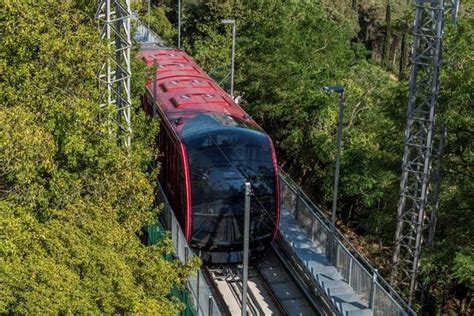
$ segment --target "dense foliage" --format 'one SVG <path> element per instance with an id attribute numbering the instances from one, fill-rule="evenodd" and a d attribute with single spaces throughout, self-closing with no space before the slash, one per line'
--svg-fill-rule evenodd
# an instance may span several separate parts
<path id="1" fill-rule="evenodd" d="M 399 195 L 400 167 L 406 118 L 409 49 L 412 41 L 411 27 L 415 11 L 409 0 L 370 1 L 366 0 L 339 1 L 229 0 L 216 2 L 211 0 L 189 0 L 183 4 L 183 47 L 212 75 L 227 88 L 231 41 L 230 29 L 221 23 L 222 18 L 235 18 L 237 22 L 237 95 L 242 96 L 242 104 L 271 135 L 277 146 L 280 163 L 322 206 L 329 206 L 332 193 L 337 113 L 337 95 L 327 95 L 320 90 L 323 85 L 342 84 L 346 87 L 347 107 L 345 113 L 338 223 L 349 236 L 359 236 L 355 241 L 385 274 L 390 274 L 396 211 Z M 473 183 L 473 103 L 474 27 L 472 1 L 462 1 L 458 27 L 447 26 L 442 67 L 438 122 L 445 122 L 448 134 L 444 158 L 441 202 L 434 248 L 424 248 L 421 279 L 431 290 L 432 297 L 441 312 L 453 311 L 468 314 L 472 309 L 471 301 L 473 286 Z M 167 17 L 172 23 L 176 22 L 175 4 L 158 1 L 167 8 Z"/>
<path id="2" fill-rule="evenodd" d="M 172 285 L 182 285 L 191 268 L 163 258 L 171 249 L 169 240 L 148 249 L 140 243 L 139 235 L 143 226 L 154 219 L 157 210 L 152 209 L 154 176 L 146 172 L 147 164 L 155 155 L 152 144 L 158 125 L 141 114 L 139 101 L 135 99 L 133 147 L 128 150 L 118 147 L 114 136 L 113 108 L 100 110 L 97 104 L 96 70 L 106 51 L 100 42 L 94 19 L 95 2 L 79 1 L 0 1 L 0 310 L 1 314 L 103 314 L 128 313 L 175 315 L 181 306 L 180 302 L 170 296 Z M 134 79 L 135 96 L 142 93 L 145 79 L 143 65 L 136 65 L 139 76 Z"/>
<path id="3" fill-rule="evenodd" d="M 148 249 L 141 245 L 138 237 L 143 226 L 153 220 L 157 212 L 150 207 L 153 197 L 153 176 L 144 172 L 154 155 L 152 141 L 157 129 L 156 121 L 149 121 L 138 108 L 139 101 L 135 100 L 133 146 L 128 152 L 118 147 L 114 137 L 113 108 L 101 110 L 96 105 L 97 96 L 95 72 L 105 51 L 94 28 L 95 2 L 65 0 L 60 1 L 0 1 L 0 312 L 26 314 L 53 313 L 146 313 L 175 314 L 181 305 L 169 295 L 172 284 L 181 284 L 192 268 L 162 258 L 170 249 L 169 240 Z M 320 90 L 324 85 L 341 84 L 346 87 L 346 97 L 338 224 L 386 275 L 390 273 L 404 131 L 406 119 L 408 61 L 414 9 L 407 0 L 296 1 L 274 0 L 185 0 L 183 4 L 183 47 L 213 76 L 228 88 L 231 40 L 231 28 L 220 23 L 223 18 L 236 18 L 238 31 L 236 94 L 242 96 L 242 104 L 271 135 L 276 144 L 281 165 L 324 207 L 329 205 L 332 193 L 337 113 L 337 95 L 329 95 Z M 444 46 L 438 121 L 446 125 L 448 135 L 444 158 L 440 209 L 434 247 L 424 247 L 420 279 L 430 290 L 432 303 L 442 313 L 472 313 L 472 293 L 474 289 L 473 202 L 474 193 L 473 170 L 474 2 L 462 0 L 458 27 L 447 27 Z M 167 42 L 176 42 L 176 0 L 154 0 L 151 15 L 144 17 Z M 135 62 L 134 95 L 141 95 L 146 72 L 143 64 Z M 135 1 L 145 14 L 147 2 Z"/>

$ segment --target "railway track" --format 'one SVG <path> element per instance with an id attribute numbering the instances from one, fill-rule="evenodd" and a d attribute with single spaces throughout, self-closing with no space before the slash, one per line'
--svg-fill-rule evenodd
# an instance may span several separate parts
<path id="1" fill-rule="evenodd" d="M 247 315 L 288 315 L 292 316 L 307 315 L 317 315 L 319 314 L 292 277 L 288 272 L 288 266 L 283 261 L 283 257 L 276 247 L 270 247 L 266 253 L 256 261 L 250 263 L 248 275 Z M 241 315 L 242 309 L 242 266 L 222 266 L 220 267 L 207 267 L 207 274 L 211 281 L 214 285 L 220 298 L 220 305 L 224 308 L 226 315 Z"/>

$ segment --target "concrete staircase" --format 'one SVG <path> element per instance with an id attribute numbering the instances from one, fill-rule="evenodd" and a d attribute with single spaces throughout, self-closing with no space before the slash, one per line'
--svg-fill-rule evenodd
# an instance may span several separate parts
<path id="1" fill-rule="evenodd" d="M 332 304 L 334 309 L 338 314 L 346 316 L 372 316 L 372 311 L 368 307 L 367 301 L 356 293 L 352 287 L 346 282 L 336 268 L 330 264 L 324 252 L 319 245 L 310 238 L 288 210 L 282 208 L 280 222 L 280 233 L 289 245 L 291 245 L 295 254 L 305 265 L 309 273 L 324 292 L 327 298 Z"/>

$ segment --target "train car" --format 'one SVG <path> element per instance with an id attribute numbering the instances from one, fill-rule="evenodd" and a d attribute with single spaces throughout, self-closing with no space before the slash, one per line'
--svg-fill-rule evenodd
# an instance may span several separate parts
<path id="1" fill-rule="evenodd" d="M 279 223 L 280 203 L 279 177 L 277 160 L 271 139 L 251 117 L 212 79 L 183 51 L 152 44 L 142 46 L 139 55 L 150 67 L 157 66 L 155 77 L 147 83 L 145 95 L 142 100 L 145 111 L 150 115 L 160 115 L 160 131 L 157 137 L 157 145 L 161 154 L 158 158 L 161 166 L 159 181 L 172 207 L 189 244 L 205 262 L 219 264 L 240 262 L 242 258 L 244 211 L 244 182 L 249 181 L 252 187 L 250 233 L 250 257 L 254 257 L 266 248 L 276 235 Z"/>

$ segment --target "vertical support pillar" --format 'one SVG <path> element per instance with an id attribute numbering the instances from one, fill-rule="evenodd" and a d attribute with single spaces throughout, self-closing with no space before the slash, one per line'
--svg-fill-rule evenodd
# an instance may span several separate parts
<path id="1" fill-rule="evenodd" d="M 298 221 L 300 205 L 301 203 L 301 190 L 298 186 L 296 189 L 296 198 L 295 217 L 296 221 Z"/>
<path id="2" fill-rule="evenodd" d="M 112 106 L 116 106 L 116 123 L 118 128 L 117 135 L 117 139 L 120 145 L 128 148 L 131 144 L 131 92 L 130 88 L 131 80 L 131 0 L 99 0 L 96 16 L 101 33 L 101 38 L 107 45 L 108 53 L 97 75 L 99 87 L 99 98 L 98 102 L 101 107 Z"/>
<path id="3" fill-rule="evenodd" d="M 340 169 L 340 161 L 342 138 L 343 120 L 345 100 L 344 91 L 343 88 L 341 93 L 340 91 L 339 102 L 338 127 L 337 133 L 336 154 L 336 161 L 334 182 L 333 197 L 332 207 L 331 222 L 330 246 L 329 259 L 333 264 L 336 264 L 336 252 L 335 254 L 336 246 L 336 234 L 337 204 L 338 188 Z"/>
<path id="4" fill-rule="evenodd" d="M 178 44 L 177 42 L 178 48 L 181 48 L 181 20 L 182 8 L 181 1 L 183 0 L 178 0 L 178 40 L 177 38 Z"/>
<path id="5" fill-rule="evenodd" d="M 373 310 L 371 311 L 374 312 L 375 299 L 376 295 L 376 285 L 377 275 L 377 271 L 375 268 L 374 271 L 372 275 L 371 288 L 369 300 L 369 308 Z"/>
<path id="6" fill-rule="evenodd" d="M 350 256 L 349 269 L 348 278 L 348 282 L 349 286 L 352 286 L 352 274 L 353 260 L 352 256 Z"/>
<path id="7" fill-rule="evenodd" d="M 200 276 L 201 272 L 202 271 L 198 270 L 196 282 L 196 284 L 197 290 L 196 288 L 197 302 L 199 306 L 200 304 Z"/>
<path id="8" fill-rule="evenodd" d="M 151 12 L 151 0 L 148 0 L 148 9 L 147 7 L 148 12 L 146 13 L 148 13 L 147 22 L 147 41 L 151 40 L 150 39 L 150 28 Z"/>
<path id="9" fill-rule="evenodd" d="M 227 24 L 231 24 L 232 26 L 232 38 L 231 59 L 231 69 L 230 88 L 230 95 L 233 100 L 234 98 L 234 91 L 235 61 L 235 56 L 236 36 L 236 21 L 233 19 L 225 19 L 221 21 L 223 22 L 221 23 Z"/>
<path id="10" fill-rule="evenodd" d="M 210 295 L 208 299 L 208 315 L 211 316 L 212 316 L 213 312 L 213 297 Z"/>
<path id="11" fill-rule="evenodd" d="M 408 292 L 408 302 L 411 303 L 417 286 L 417 276 L 420 260 L 421 247 L 424 242 L 423 235 L 426 220 L 429 216 L 427 208 L 432 157 L 433 137 L 439 81 L 445 8 L 445 0 L 415 0 L 415 6 L 414 41 L 411 62 L 410 88 L 402 165 L 402 174 L 400 186 L 400 199 L 397 212 L 397 222 L 391 283 Z"/>
<path id="12" fill-rule="evenodd" d="M 176 237 L 175 236 L 176 240 L 176 253 L 179 254 L 179 226 L 177 221 L 176 220 L 174 227 L 174 229 Z"/>
<path id="13" fill-rule="evenodd" d="M 232 43 L 231 62 L 231 80 L 230 95 L 233 100 L 234 98 L 234 90 L 235 70 L 235 56 L 236 36 L 236 25 L 235 20 L 232 26 Z"/>
<path id="14" fill-rule="evenodd" d="M 244 226 L 244 233 L 243 266 L 243 279 L 242 302 L 242 316 L 247 316 L 247 305 L 248 273 L 249 249 L 249 239 L 250 217 L 250 198 L 251 186 L 250 182 L 245 182 L 245 203 Z"/>
<path id="15" fill-rule="evenodd" d="M 185 262 L 186 265 L 188 262 L 189 250 L 189 246 L 186 244 L 184 248 Z"/>

